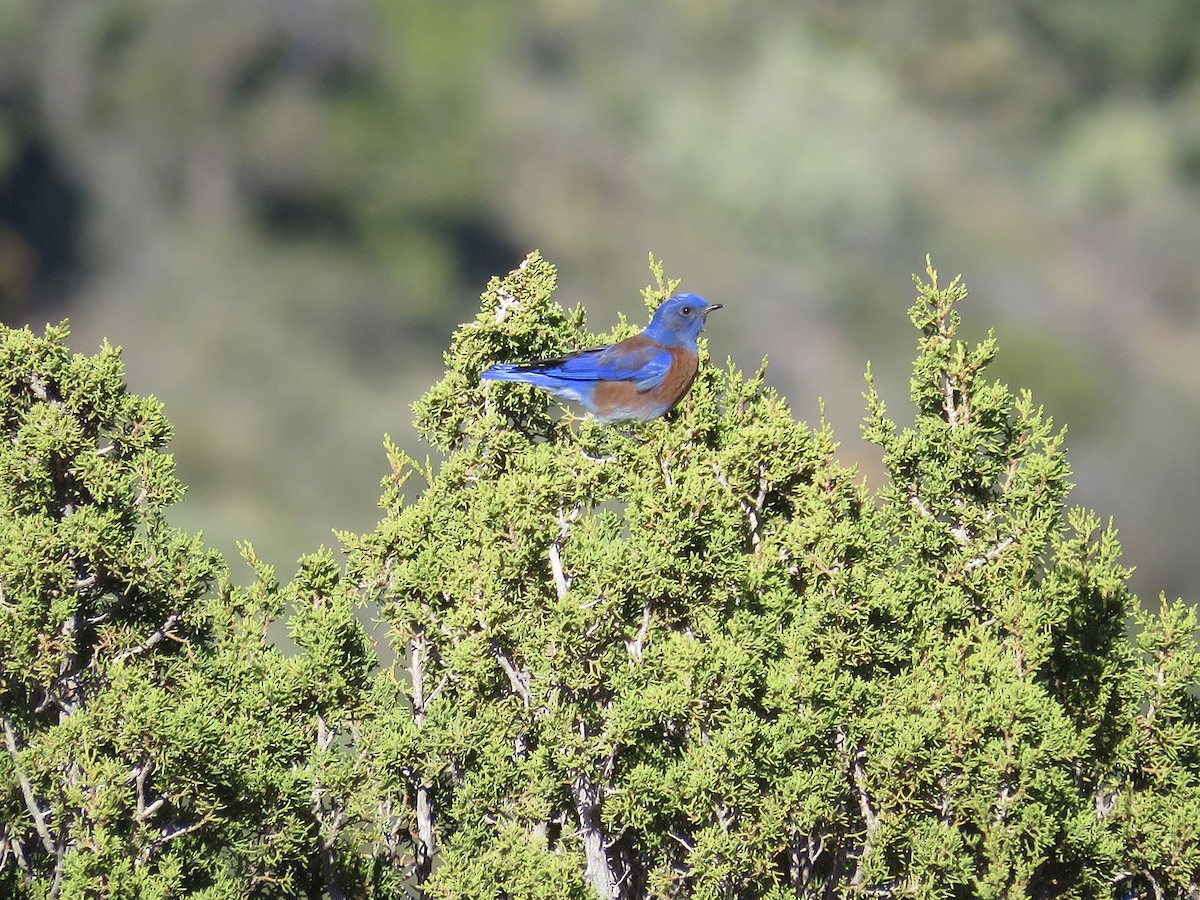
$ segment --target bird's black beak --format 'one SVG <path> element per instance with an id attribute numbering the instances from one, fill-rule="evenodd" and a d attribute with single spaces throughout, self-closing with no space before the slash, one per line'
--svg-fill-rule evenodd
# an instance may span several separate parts
<path id="1" fill-rule="evenodd" d="M 705 317 L 712 312 L 724 308 L 723 304 L 715 303 L 717 304 L 711 304 L 706 307 L 704 311 Z"/>

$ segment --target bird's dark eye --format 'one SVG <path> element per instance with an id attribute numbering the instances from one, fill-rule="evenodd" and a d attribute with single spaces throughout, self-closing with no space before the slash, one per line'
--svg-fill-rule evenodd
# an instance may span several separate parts
<path id="1" fill-rule="evenodd" d="M 692 306 L 684 306 L 680 309 L 680 313 L 685 316 L 688 316 L 692 314 L 693 310 Z"/>

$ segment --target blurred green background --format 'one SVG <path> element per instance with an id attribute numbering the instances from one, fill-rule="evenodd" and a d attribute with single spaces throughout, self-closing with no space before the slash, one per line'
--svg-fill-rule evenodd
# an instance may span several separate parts
<path id="1" fill-rule="evenodd" d="M 1078 502 L 1115 517 L 1139 595 L 1200 595 L 1200 18 L 1191 0 L 937 0 L 776 2 L 596 0 L 443 0 L 0 0 L 0 316 L 10 325 L 71 318 L 74 349 L 92 353 L 104 335 L 125 348 L 130 385 L 163 399 L 177 432 L 172 448 L 191 493 L 175 518 L 227 552 L 247 538 L 288 577 L 299 554 L 333 541 L 329 528 L 369 529 L 375 523 L 384 431 L 421 456 L 408 407 L 438 375 L 453 326 L 471 316 L 486 281 L 537 248 L 560 269 L 560 300 L 587 305 L 594 330 L 610 328 L 620 310 L 638 321 L 649 250 L 691 289 L 728 306 L 708 329 L 712 353 L 750 369 L 769 354 L 769 379 L 789 397 L 798 418 L 815 421 L 823 397 L 847 458 L 877 481 L 878 456 L 858 438 L 866 360 L 897 417 L 904 417 L 914 337 L 905 315 L 927 251 L 945 278 L 964 272 L 973 297 L 964 310 L 969 338 L 996 327 L 1002 350 L 995 373 L 1014 387 L 1029 387 L 1068 432 Z"/>

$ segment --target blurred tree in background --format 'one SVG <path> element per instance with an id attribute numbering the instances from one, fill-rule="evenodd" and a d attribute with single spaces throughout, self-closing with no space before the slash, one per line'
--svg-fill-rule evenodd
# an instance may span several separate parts
<path id="1" fill-rule="evenodd" d="M 127 347 L 131 376 L 166 399 L 181 437 L 180 471 L 199 491 L 172 516 L 232 552 L 235 537 L 255 537 L 265 557 L 283 563 L 327 536 L 328 523 L 367 528 L 379 431 L 414 445 L 403 410 L 433 376 L 446 335 L 468 312 L 482 282 L 538 246 L 561 264 L 566 289 L 598 316 L 628 310 L 647 246 L 688 276 L 688 287 L 737 309 L 714 334 L 744 366 L 769 353 L 776 385 L 791 398 L 825 397 L 830 421 L 845 430 L 857 420 L 863 357 L 896 384 L 905 370 L 892 287 L 930 250 L 958 271 L 971 271 L 984 320 L 1003 322 L 1008 339 L 997 371 L 1038 389 L 1056 415 L 1072 421 L 1077 480 L 1088 504 L 1117 509 L 1142 592 L 1198 593 L 1195 535 L 1200 531 L 1200 298 L 1200 66 L 1200 23 L 1186 0 L 988 3 L 905 0 L 882 9 L 862 2 L 670 3 L 391 3 L 384 0 L 163 2 L 148 0 L 11 0 L 0 7 L 0 313 L 10 324 L 72 318 L 75 335 L 90 345 L 106 336 Z M 879 455 L 853 451 L 873 479 L 883 477 Z"/>

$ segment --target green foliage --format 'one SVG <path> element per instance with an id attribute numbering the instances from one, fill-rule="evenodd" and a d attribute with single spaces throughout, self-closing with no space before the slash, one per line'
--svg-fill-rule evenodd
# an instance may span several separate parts
<path id="1" fill-rule="evenodd" d="M 126 391 L 119 352 L 106 344 L 94 358 L 66 352 L 64 325 L 37 336 L 27 330 L 4 330 L 0 347 L 3 440 L 0 444 L 0 719 L 5 747 L 0 757 L 0 892 L 13 897 L 309 896 L 341 878 L 332 856 L 320 849 L 336 845 L 344 814 L 337 799 L 355 778 L 332 761 L 334 729 L 354 711 L 373 662 L 363 633 L 344 597 L 335 596 L 339 571 L 328 552 L 306 559 L 296 580 L 283 592 L 246 547 L 259 580 L 245 591 L 226 585 L 221 557 L 167 523 L 166 509 L 184 493 L 163 447 L 171 432 L 159 402 Z M 288 603 L 297 609 L 289 628 L 302 653 L 285 656 L 266 642 L 269 621 Z"/>
<path id="2" fill-rule="evenodd" d="M 888 481 L 874 496 L 837 460 L 831 431 L 798 424 L 764 378 L 704 364 L 693 392 L 676 412 L 625 435 L 566 414 L 556 419 L 546 396 L 523 386 L 479 384 L 477 373 L 490 362 L 560 352 L 625 334 L 587 335 L 582 318 L 553 304 L 554 270 L 537 255 L 489 285 L 478 318 L 456 332 L 444 378 L 415 408 L 429 442 L 450 452 L 438 469 L 417 466 L 393 448 L 383 520 L 374 534 L 347 538 L 351 576 L 388 620 L 399 663 L 386 691 L 405 700 L 370 740 L 394 808 L 406 810 L 407 865 L 429 896 L 537 896 L 526 884 L 562 884 L 564 859 L 574 859 L 573 878 L 606 896 L 783 897 L 863 892 L 922 897 L 1127 896 L 1196 885 L 1196 732 L 1194 623 L 1173 612 L 1145 619 L 1142 656 L 1170 658 L 1171 678 L 1140 662 L 1123 629 L 1135 610 L 1114 534 L 1084 511 L 1064 509 L 1069 474 L 1061 433 L 1032 399 L 984 377 L 997 348 L 993 335 L 976 347 L 957 339 L 960 281 L 941 289 L 931 268 L 910 315 L 921 336 L 912 384 L 915 425 L 897 428 L 871 385 L 864 434 L 883 448 Z M 398 488 L 418 470 L 427 486 L 409 503 Z"/>
<path id="3" fill-rule="evenodd" d="M 4 333 L 0 631 L 6 752 L 0 756 L 0 886 L 13 896 L 340 896 L 436 898 L 770 898 L 869 895 L 934 898 L 1190 896 L 1200 888 L 1200 653 L 1195 612 L 1179 603 L 1144 612 L 1130 593 L 1115 534 L 1088 511 L 1071 508 L 1062 433 L 1029 396 L 985 377 L 998 343 L 958 338 L 961 281 L 942 287 L 930 266 L 909 315 L 920 334 L 911 388 L 913 424 L 894 424 L 868 375 L 866 437 L 882 447 L 886 481 L 874 492 L 838 460 L 831 428 L 797 423 L 760 368 L 751 375 L 703 359 L 693 391 L 673 413 L 622 432 L 564 412 L 525 385 L 478 381 L 488 363 L 590 346 L 631 333 L 632 323 L 592 335 L 582 313 L 554 303 L 555 269 L 536 253 L 485 291 L 478 316 L 455 333 L 442 380 L 413 406 L 422 435 L 445 456 L 421 466 L 389 442 L 381 521 L 369 534 L 341 533 L 345 566 L 326 550 L 306 557 L 287 586 L 245 545 L 255 584 L 231 588 L 218 558 L 165 523 L 165 508 L 182 493 L 161 448 L 170 431 L 157 404 L 124 391 L 117 351 L 70 357 L 63 328 Z M 375 609 L 386 623 L 391 665 L 379 668 L 354 606 Z M 676 288 L 653 258 L 648 308 Z M 269 628 L 285 611 L 290 653 L 270 645 Z"/>

